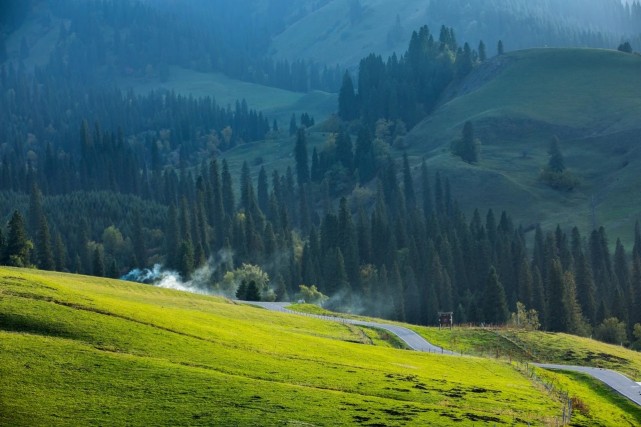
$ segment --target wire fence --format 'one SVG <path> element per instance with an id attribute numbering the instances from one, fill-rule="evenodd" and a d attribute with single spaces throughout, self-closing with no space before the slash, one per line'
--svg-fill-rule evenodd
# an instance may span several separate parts
<path id="1" fill-rule="evenodd" d="M 554 377 L 550 378 L 543 377 L 537 374 L 536 367 L 526 362 L 517 362 L 515 366 L 520 371 L 526 375 L 532 380 L 545 388 L 550 396 L 554 397 L 562 402 L 562 407 L 560 416 L 555 418 L 555 426 L 564 426 L 570 423 L 572 418 L 574 406 L 574 401 L 567 391 L 563 390 Z"/>

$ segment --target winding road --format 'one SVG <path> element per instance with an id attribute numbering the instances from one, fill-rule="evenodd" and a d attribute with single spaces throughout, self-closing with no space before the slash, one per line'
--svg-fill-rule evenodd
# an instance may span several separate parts
<path id="1" fill-rule="evenodd" d="M 395 335 L 404 342 L 413 350 L 417 351 L 448 355 L 454 355 L 455 353 L 432 344 L 410 329 L 395 325 L 329 316 L 300 313 L 286 308 L 291 303 L 273 302 L 242 302 L 244 303 L 261 307 L 269 310 L 310 317 L 331 321 L 376 328 L 385 330 Z M 570 371 L 585 373 L 602 382 L 641 407 L 641 384 L 635 382 L 618 372 L 606 369 L 578 366 L 550 364 L 538 364 L 533 364 L 543 369 Z"/>
<path id="2" fill-rule="evenodd" d="M 385 330 L 395 335 L 404 342 L 405 342 L 410 349 L 417 351 L 442 354 L 453 355 L 453 352 L 434 345 L 427 341 L 417 333 L 407 328 L 395 325 L 372 322 L 344 318 L 331 316 L 326 316 L 301 313 L 287 309 L 286 306 L 292 303 L 270 302 L 245 302 L 245 303 L 262 307 L 273 311 L 277 311 L 317 318 L 330 321 L 334 321 L 343 323 L 376 328 Z"/>
<path id="3" fill-rule="evenodd" d="M 570 371 L 583 373 L 589 375 L 604 383 L 628 399 L 641 406 L 641 385 L 629 379 L 629 378 L 618 372 L 606 369 L 581 366 L 562 365 L 554 364 L 538 364 L 533 364 L 544 369 Z"/>

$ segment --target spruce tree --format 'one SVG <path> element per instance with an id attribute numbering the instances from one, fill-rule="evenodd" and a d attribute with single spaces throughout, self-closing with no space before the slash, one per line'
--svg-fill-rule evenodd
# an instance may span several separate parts
<path id="1" fill-rule="evenodd" d="M 401 321 L 405 321 L 405 313 L 403 283 L 399 268 L 397 263 L 394 263 L 389 281 L 389 291 L 393 308 L 392 316 L 394 320 Z"/>
<path id="2" fill-rule="evenodd" d="M 563 156 L 560 150 L 558 137 L 554 137 L 551 143 L 548 152 L 549 156 L 548 166 L 549 170 L 556 173 L 562 173 L 565 169 L 565 165 Z"/>
<path id="3" fill-rule="evenodd" d="M 29 222 L 28 229 L 29 235 L 34 239 L 37 235 L 42 223 L 42 217 L 44 216 L 42 204 L 42 194 L 38 187 L 36 183 L 34 182 L 31 187 L 30 195 L 29 210 Z"/>
<path id="4" fill-rule="evenodd" d="M 297 133 L 296 146 L 295 144 L 294 154 L 296 165 L 297 177 L 299 185 L 303 185 L 309 182 L 309 173 L 308 159 L 305 130 L 301 128 Z"/>
<path id="5" fill-rule="evenodd" d="M 58 271 L 65 271 L 67 267 L 67 250 L 63 241 L 61 235 L 58 231 L 55 235 L 54 244 L 54 253 L 55 269 Z M 0 248 L 0 255 L 2 252 Z"/>
<path id="6" fill-rule="evenodd" d="M 486 47 L 483 41 L 481 40 L 479 43 L 478 49 L 478 53 L 479 61 L 481 62 L 485 62 L 487 58 L 486 49 Z"/>
<path id="7" fill-rule="evenodd" d="M 347 129 L 343 127 L 339 132 L 336 139 L 336 155 L 337 159 L 345 169 L 351 173 L 353 170 L 353 148 L 351 138 Z"/>
<path id="8" fill-rule="evenodd" d="M 191 240 L 182 240 L 178 249 L 178 263 L 177 267 L 180 274 L 182 278 L 186 279 L 190 276 L 194 269 L 195 265 L 195 257 L 194 248 Z"/>
<path id="9" fill-rule="evenodd" d="M 236 209 L 233 188 L 233 183 L 228 164 L 226 160 L 227 159 L 223 159 L 221 180 L 222 182 L 222 202 L 225 214 L 228 218 L 232 218 Z"/>
<path id="10" fill-rule="evenodd" d="M 560 262 L 558 258 L 552 260 L 549 268 L 548 289 L 549 293 L 548 298 L 548 316 L 547 329 L 554 332 L 569 332 L 571 319 L 571 314 L 568 309 L 567 300 L 568 300 L 565 280 Z"/>
<path id="11" fill-rule="evenodd" d="M 296 115 L 293 113 L 290 120 L 289 131 L 290 136 L 291 136 L 295 135 L 298 129 L 297 121 L 296 119 Z"/>
<path id="12" fill-rule="evenodd" d="M 484 296 L 484 316 L 485 322 L 493 324 L 503 324 L 508 320 L 509 314 L 504 289 L 499 279 L 495 268 L 491 266 L 487 279 Z"/>
<path id="13" fill-rule="evenodd" d="M 239 300 L 247 300 L 247 282 L 244 280 L 242 280 L 236 291 L 236 298 Z"/>
<path id="14" fill-rule="evenodd" d="M 578 253 L 578 258 L 575 262 L 575 279 L 577 291 L 577 298 L 583 313 L 588 322 L 593 326 L 597 326 L 596 319 L 597 310 L 596 303 L 596 290 L 591 269 L 586 256 L 585 256 L 582 251 Z"/>
<path id="15" fill-rule="evenodd" d="M 581 307 L 577 299 L 577 289 L 574 276 L 570 270 L 564 273 L 565 294 L 564 305 L 568 315 L 568 332 L 577 335 L 587 335 L 589 329 L 585 322 L 581 309 Z"/>
<path id="16" fill-rule="evenodd" d="M 30 260 L 30 254 L 33 247 L 32 242 L 27 237 L 24 220 L 20 212 L 15 210 L 8 224 L 8 233 L 2 264 L 17 267 L 25 267 L 29 266 Z"/>
<path id="17" fill-rule="evenodd" d="M 533 270 L 533 301 L 532 306 L 539 314 L 539 319 L 542 325 L 545 325 L 547 321 L 547 305 L 546 305 L 544 288 L 542 276 L 538 267 L 535 266 Z"/>
<path id="18" fill-rule="evenodd" d="M 634 299 L 631 286 L 629 265 L 623 244 L 621 243 L 620 239 L 617 239 L 613 263 L 613 269 L 618 287 L 617 291 L 623 299 L 624 303 L 619 310 L 614 313 L 619 319 L 627 323 L 629 319 L 629 314 L 632 309 L 632 303 Z"/>
<path id="19" fill-rule="evenodd" d="M 55 266 L 50 233 L 47 219 L 43 214 L 40 219 L 40 226 L 37 233 L 37 240 L 38 244 L 36 248 L 38 267 L 43 270 L 54 270 Z"/>
<path id="20" fill-rule="evenodd" d="M 419 324 L 420 320 L 420 314 L 421 310 L 419 289 L 416 282 L 416 278 L 414 272 L 410 266 L 408 266 L 405 271 L 404 278 L 404 301 L 405 319 L 410 323 L 415 324 Z"/>
<path id="21" fill-rule="evenodd" d="M 105 269 L 104 254 L 100 247 L 95 247 L 93 254 L 93 268 L 92 275 L 100 277 L 104 277 L 106 272 Z"/>
<path id="22" fill-rule="evenodd" d="M 633 292 L 633 309 L 630 313 L 630 324 L 633 325 L 641 322 L 641 254 L 636 252 L 633 254 L 632 267 L 631 281 L 631 285 Z"/>
<path id="23" fill-rule="evenodd" d="M 478 163 L 480 159 L 480 143 L 475 139 L 473 126 L 470 121 L 466 121 L 462 131 L 462 139 L 452 142 L 452 152 L 466 162 L 472 164 Z"/>
<path id="24" fill-rule="evenodd" d="M 346 121 L 350 121 L 356 119 L 358 115 L 358 109 L 357 98 L 355 94 L 353 82 L 351 77 L 348 71 L 345 71 L 341 87 L 339 93 L 339 101 L 338 99 L 339 107 L 338 114 L 340 118 Z"/>
<path id="25" fill-rule="evenodd" d="M 264 167 L 261 166 L 258 177 L 257 188 L 257 200 L 260 210 L 264 213 L 268 212 L 269 202 L 269 194 L 267 174 Z"/>
<path id="26" fill-rule="evenodd" d="M 246 296 L 246 300 L 249 301 L 260 301 L 261 299 L 261 293 L 259 288 L 255 280 L 250 280 L 248 284 L 247 283 Z"/>
<path id="27" fill-rule="evenodd" d="M 172 268 L 177 268 L 179 264 L 178 257 L 178 253 L 180 238 L 180 231 L 177 212 L 174 204 L 173 203 L 169 206 L 165 230 L 166 262 L 167 267 Z"/>
<path id="28" fill-rule="evenodd" d="M 404 152 L 403 157 L 403 188 L 405 199 L 406 207 L 406 211 L 410 212 L 416 208 L 416 194 L 414 189 L 414 185 L 413 178 L 410 167 L 408 157 L 406 152 Z"/>
<path id="29" fill-rule="evenodd" d="M 132 235 L 132 240 L 134 253 L 136 264 L 140 267 L 145 267 L 147 262 L 146 249 L 141 217 L 140 212 L 136 210 L 134 214 L 133 230 Z"/>

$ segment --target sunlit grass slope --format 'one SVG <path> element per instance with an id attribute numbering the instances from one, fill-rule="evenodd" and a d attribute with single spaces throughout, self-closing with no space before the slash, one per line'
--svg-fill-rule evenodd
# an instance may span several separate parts
<path id="1" fill-rule="evenodd" d="M 607 344 L 593 339 L 568 334 L 537 331 L 528 331 L 510 328 L 455 327 L 451 329 L 445 328 L 404 325 L 418 333 L 431 343 L 463 354 L 528 362 L 551 363 L 597 367 L 618 370 L 636 381 L 641 381 L 641 353 L 616 345 Z M 292 310 L 312 314 L 349 317 L 372 321 L 395 323 L 361 316 L 355 316 L 332 312 L 311 304 L 293 304 L 287 307 Z"/>
<path id="2" fill-rule="evenodd" d="M 406 325 L 436 345 L 467 355 L 507 361 L 524 369 L 528 362 L 541 362 L 600 367 L 619 371 L 638 381 L 641 379 L 641 353 L 590 339 L 564 334 L 504 329 L 457 327 L 452 329 Z M 619 395 L 602 383 L 588 376 L 571 372 L 548 371 L 544 369 L 535 368 L 537 375 L 549 384 L 553 384 L 556 391 L 567 394 L 578 404 L 583 406 L 575 411 L 572 417 L 572 425 L 586 425 L 617 426 L 622 425 L 637 426 L 641 419 L 641 407 Z M 310 304 L 293 304 L 288 307 L 292 310 L 311 314 L 337 316 L 389 323 L 399 323 L 352 315 L 332 312 Z"/>
<path id="3" fill-rule="evenodd" d="M 444 329 L 416 327 L 415 329 L 430 341 L 466 354 L 483 355 L 493 357 L 512 358 L 518 360 L 538 362 L 588 366 L 612 369 L 622 372 L 636 381 L 641 381 L 641 353 L 619 346 L 608 344 L 591 339 L 562 333 L 552 333 L 539 331 L 501 330 L 495 330 L 483 328 L 464 328 Z"/>
<path id="4" fill-rule="evenodd" d="M 627 240 L 639 215 L 641 196 L 634 189 L 640 186 L 641 151 L 637 136 L 641 127 L 641 56 L 614 51 L 591 49 L 533 49 L 509 53 L 493 59 L 451 90 L 449 96 L 435 112 L 412 131 L 408 137 L 412 145 L 409 151 L 416 161 L 427 154 L 428 164 L 433 170 L 440 170 L 450 178 L 454 192 L 465 210 L 474 208 L 506 210 L 520 222 L 526 225 L 540 222 L 548 228 L 559 223 L 565 227 L 577 225 L 588 233 L 592 226 L 592 204 L 595 208 L 597 225 L 606 225 L 611 236 Z M 538 180 L 540 170 L 547 164 L 550 141 L 555 135 L 560 139 L 566 165 L 581 182 L 573 192 L 561 192 L 550 189 Z M 452 140 L 460 137 L 462 126 L 468 120 L 474 124 L 482 144 L 481 159 L 479 165 L 468 165 L 450 154 L 449 145 Z"/>
<path id="5" fill-rule="evenodd" d="M 223 299 L 176 292 L 144 285 L 79 276 L 2 268 L 0 272 L 0 425 L 303 425 L 447 425 L 457 419 L 457 425 L 476 425 L 484 421 L 500 424 L 545 424 L 559 414 L 560 404 L 506 363 L 468 357 L 443 357 L 350 342 L 363 340 L 359 331 L 340 324 L 237 305 Z"/>

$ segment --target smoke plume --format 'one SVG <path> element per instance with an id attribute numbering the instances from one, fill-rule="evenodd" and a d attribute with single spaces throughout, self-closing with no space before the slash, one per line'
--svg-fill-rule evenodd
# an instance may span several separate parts
<path id="1" fill-rule="evenodd" d="M 220 295 L 214 287 L 213 278 L 214 273 L 223 265 L 232 265 L 233 253 L 227 250 L 221 250 L 216 255 L 211 257 L 206 264 L 193 272 L 189 280 L 184 280 L 178 272 L 164 268 L 161 264 L 155 264 L 153 268 L 138 269 L 134 269 L 120 278 L 123 280 L 148 284 L 164 288 L 177 290 L 206 295 Z"/>

